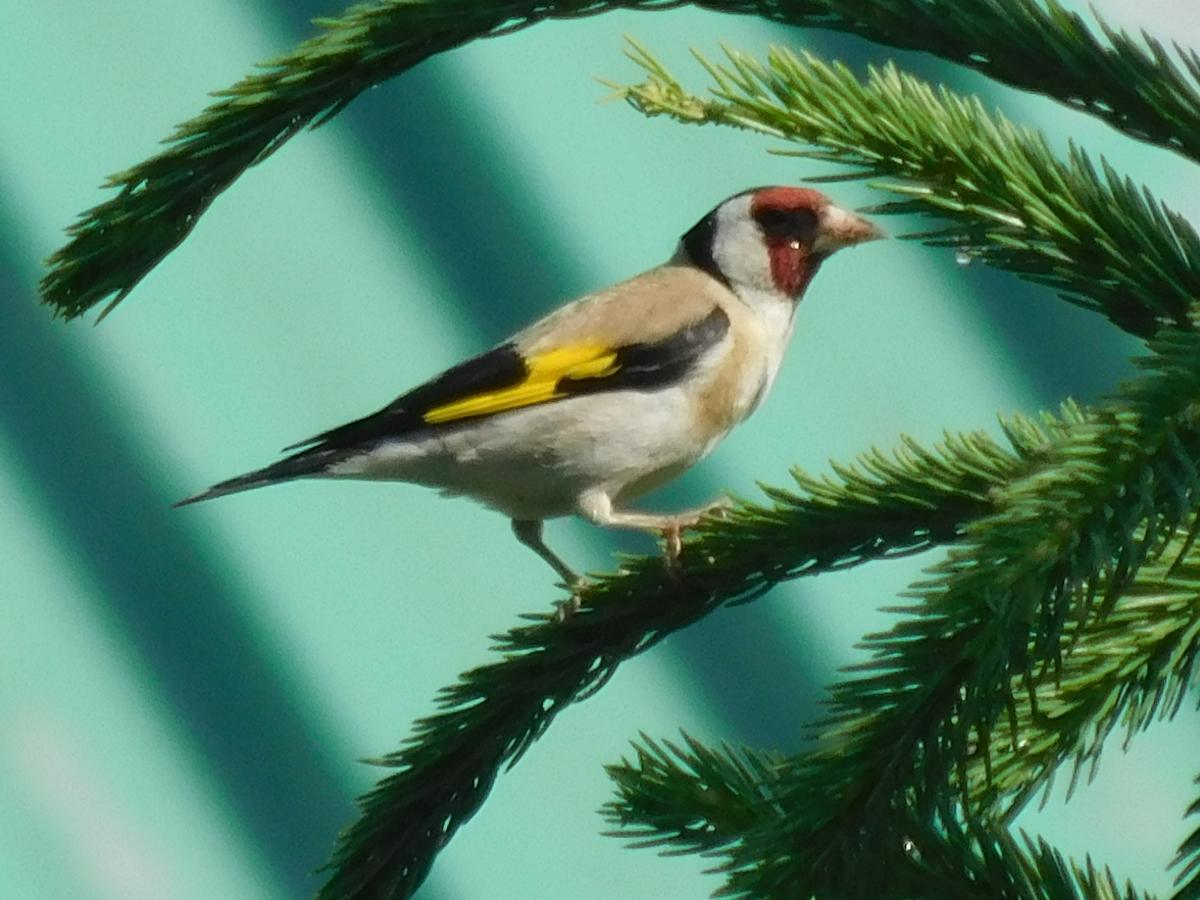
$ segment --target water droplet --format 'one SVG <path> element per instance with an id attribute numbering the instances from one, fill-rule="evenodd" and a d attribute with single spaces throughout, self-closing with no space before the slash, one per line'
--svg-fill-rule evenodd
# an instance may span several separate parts
<path id="1" fill-rule="evenodd" d="M 974 261 L 974 255 L 964 248 L 960 248 L 955 251 L 955 261 L 958 266 L 964 268 L 971 266 Z"/>

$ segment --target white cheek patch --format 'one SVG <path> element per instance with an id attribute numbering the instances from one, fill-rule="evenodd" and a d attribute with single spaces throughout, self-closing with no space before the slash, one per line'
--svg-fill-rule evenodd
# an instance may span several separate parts
<path id="1" fill-rule="evenodd" d="M 751 215 L 752 195 L 743 195 L 726 202 L 718 211 L 716 237 L 713 248 L 713 259 L 730 282 L 742 286 L 768 291 L 774 291 L 767 252 L 759 229 Z"/>

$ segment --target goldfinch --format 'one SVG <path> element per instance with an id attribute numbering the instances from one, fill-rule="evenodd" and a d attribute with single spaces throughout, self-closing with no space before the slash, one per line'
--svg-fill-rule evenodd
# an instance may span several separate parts
<path id="1" fill-rule="evenodd" d="M 578 577 L 542 540 L 545 519 L 576 514 L 599 526 L 646 530 L 666 537 L 668 561 L 679 553 L 680 534 L 717 505 L 668 515 L 630 510 L 630 501 L 678 476 L 708 453 L 761 403 L 774 381 L 793 329 L 797 305 L 821 264 L 837 250 L 883 236 L 870 221 L 838 207 L 818 190 L 771 186 L 742 192 L 723 201 L 685 233 L 670 261 L 612 287 L 572 301 L 493 348 L 458 365 L 405 394 L 377 412 L 288 447 L 294 453 L 266 467 L 226 480 L 177 504 L 182 505 L 298 478 L 341 478 L 413 482 L 474 499 L 510 517 L 515 537 L 538 553 L 573 588 Z"/>

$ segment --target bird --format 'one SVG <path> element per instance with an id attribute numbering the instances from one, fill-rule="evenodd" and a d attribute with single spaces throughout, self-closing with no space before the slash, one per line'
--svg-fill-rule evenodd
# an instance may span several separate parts
<path id="1" fill-rule="evenodd" d="M 683 234 L 668 261 L 629 279 L 567 303 L 504 341 L 408 391 L 378 411 L 285 448 L 286 458 L 218 483 L 175 504 L 181 506 L 300 478 L 353 479 L 411 482 L 437 489 L 447 496 L 467 496 L 509 517 L 515 537 L 539 555 L 574 593 L 584 582 L 543 540 L 544 521 L 573 514 L 599 526 L 647 531 L 664 537 L 667 565 L 679 559 L 682 532 L 723 507 L 723 501 L 675 513 L 651 513 L 631 508 L 632 500 L 670 481 L 709 454 L 724 437 L 759 406 L 772 387 L 794 328 L 798 306 L 820 266 L 836 251 L 885 236 L 869 219 L 837 206 L 825 194 L 808 187 L 774 186 L 745 190 L 723 200 Z"/>

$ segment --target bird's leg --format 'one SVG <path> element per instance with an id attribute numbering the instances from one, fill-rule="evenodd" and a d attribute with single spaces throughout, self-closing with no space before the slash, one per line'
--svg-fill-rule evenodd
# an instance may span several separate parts
<path id="1" fill-rule="evenodd" d="M 600 491 L 593 491 L 582 495 L 577 506 L 582 517 L 600 526 L 624 528 L 647 531 L 662 535 L 665 543 L 665 562 L 669 570 L 674 571 L 682 548 L 682 532 L 694 527 L 705 517 L 720 513 L 728 507 L 728 502 L 723 499 L 707 505 L 673 514 L 657 514 L 614 510 L 610 496 Z"/>
<path id="2" fill-rule="evenodd" d="M 543 538 L 543 520 L 526 520 L 512 519 L 512 531 L 520 542 L 530 548 L 556 571 L 571 592 L 571 597 L 559 605 L 557 617 L 560 621 L 579 609 L 580 602 L 580 590 L 585 582 L 556 554 L 548 547 Z"/>

